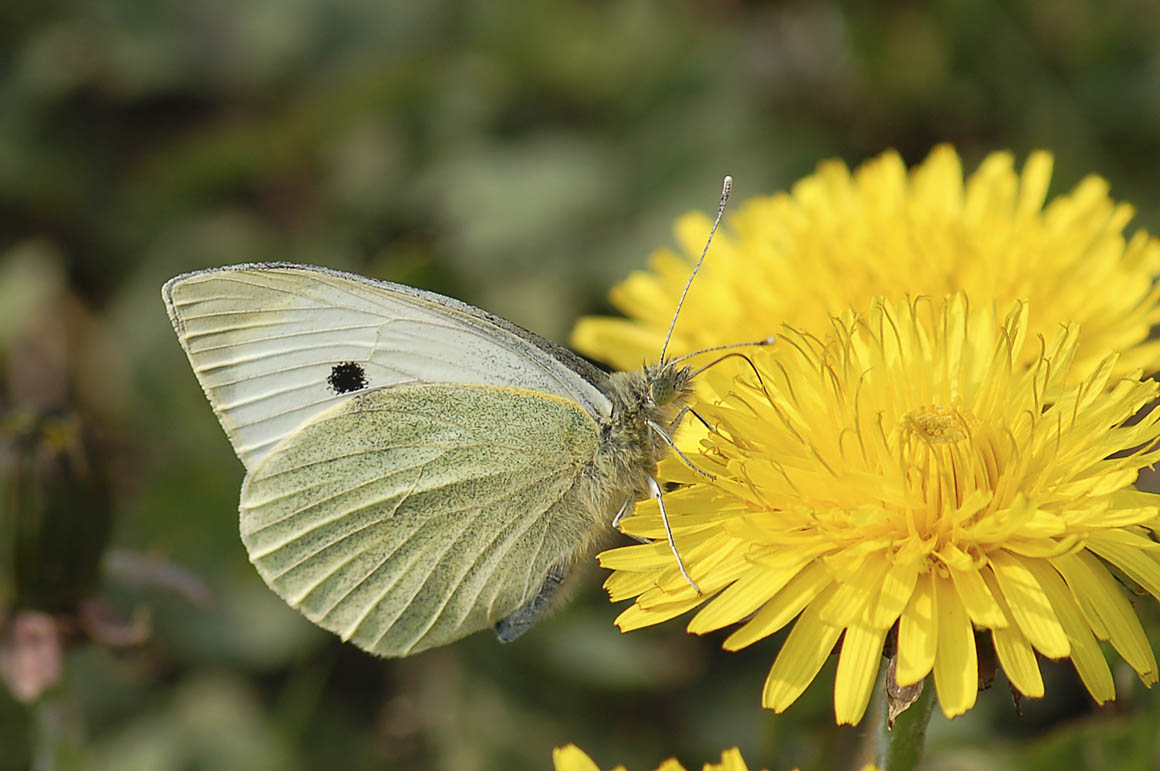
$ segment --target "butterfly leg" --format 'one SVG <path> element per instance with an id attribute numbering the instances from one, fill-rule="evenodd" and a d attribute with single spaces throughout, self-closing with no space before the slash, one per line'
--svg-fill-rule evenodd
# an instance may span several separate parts
<path id="1" fill-rule="evenodd" d="M 626 515 L 632 511 L 634 507 L 635 501 L 631 498 L 626 500 L 612 521 L 612 526 L 619 530 L 620 523 Z M 627 534 L 632 538 L 640 543 L 650 543 L 650 540 L 633 534 Z"/>
<path id="2" fill-rule="evenodd" d="M 669 433 L 673 433 L 678 428 L 685 415 L 690 413 L 710 431 L 717 434 L 717 431 L 710 423 L 691 406 L 685 405 L 680 410 L 668 426 Z"/>
<path id="3" fill-rule="evenodd" d="M 535 595 L 523 605 L 493 625 L 494 630 L 499 640 L 505 643 L 512 642 L 533 626 L 548 608 L 552 597 L 565 580 L 563 566 L 557 565 L 550 569 L 543 583 Z"/>
<path id="4" fill-rule="evenodd" d="M 661 516 L 669 546 L 675 557 L 681 574 L 699 596 L 701 591 L 697 584 L 692 580 L 687 571 L 676 545 L 665 506 L 663 502 L 663 495 L 659 485 L 655 479 L 650 476 L 648 480 L 650 492 L 657 502 Z"/>
<path id="5" fill-rule="evenodd" d="M 612 527 L 618 529 L 621 521 L 632 508 L 634 501 L 630 498 L 626 500 L 612 520 Z"/>
<path id="6" fill-rule="evenodd" d="M 664 429 L 658 424 L 651 420 L 647 420 L 647 425 L 657 433 L 660 437 L 678 456 L 687 466 L 695 472 L 710 480 L 717 478 L 712 473 L 704 471 L 691 462 L 679 448 L 675 444 Z"/>

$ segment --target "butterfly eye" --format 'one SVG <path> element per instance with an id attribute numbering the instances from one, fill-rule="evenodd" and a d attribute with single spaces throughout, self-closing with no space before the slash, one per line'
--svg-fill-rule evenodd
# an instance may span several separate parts
<path id="1" fill-rule="evenodd" d="M 667 404 L 674 398 L 676 391 L 675 385 L 670 378 L 663 378 L 652 381 L 650 385 L 650 396 L 654 404 L 661 405 Z"/>

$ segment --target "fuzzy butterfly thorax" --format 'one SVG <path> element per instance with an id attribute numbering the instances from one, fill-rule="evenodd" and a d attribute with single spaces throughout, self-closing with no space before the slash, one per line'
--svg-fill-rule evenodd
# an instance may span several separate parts
<path id="1" fill-rule="evenodd" d="M 604 489 L 617 492 L 634 502 L 649 497 L 648 478 L 656 475 L 657 464 L 669 451 L 668 444 L 653 425 L 670 434 L 677 427 L 673 425 L 692 397 L 691 370 L 663 362 L 644 366 L 641 370 L 615 372 L 609 376 L 602 389 L 612 403 L 612 411 L 607 423 L 603 425 L 600 446 L 595 465 L 596 474 L 605 482 Z M 619 506 L 621 501 L 609 501 L 610 505 Z"/>

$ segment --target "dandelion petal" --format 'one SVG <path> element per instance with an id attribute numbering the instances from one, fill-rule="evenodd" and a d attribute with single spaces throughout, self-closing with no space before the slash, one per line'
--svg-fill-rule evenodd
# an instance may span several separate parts
<path id="1" fill-rule="evenodd" d="M 1033 575 L 1021 559 L 1001 551 L 990 554 L 991 565 L 999 585 L 1014 618 L 1024 635 L 1036 649 L 1049 658 L 1061 658 L 1068 655 L 1070 648 L 1067 637 L 1056 616 L 1049 601 Z M 1035 560 L 1028 560 L 1026 564 L 1032 564 Z"/>
<path id="2" fill-rule="evenodd" d="M 749 621 L 726 639 L 722 646 L 727 650 L 739 650 L 781 629 L 828 587 L 832 587 L 832 580 L 820 563 L 811 562 L 799 573 L 768 603 Z"/>
<path id="3" fill-rule="evenodd" d="M 693 634 L 705 634 L 741 620 L 761 607 L 800 571 L 801 563 L 783 568 L 753 571 L 727 588 L 701 610 L 689 623 L 687 631 Z"/>
<path id="4" fill-rule="evenodd" d="M 599 767 L 589 757 L 586 753 L 574 744 L 570 744 L 553 750 L 553 760 L 556 771 L 600 771 Z"/>
<path id="5" fill-rule="evenodd" d="M 1154 596 L 1160 598 L 1160 564 L 1147 552 L 1156 548 L 1156 544 L 1139 537 L 1119 531 L 1114 535 L 1110 533 L 1094 534 L 1088 541 L 1088 548 L 1095 553 L 1120 569 L 1130 578 Z"/>
<path id="6" fill-rule="evenodd" d="M 1011 684 L 1024 695 L 1033 698 L 1041 698 L 1044 694 L 1044 685 L 1035 652 L 1029 643 L 1015 625 L 992 630 L 992 640 L 1000 663 Z"/>
<path id="7" fill-rule="evenodd" d="M 977 656 L 973 629 L 965 608 L 952 582 L 945 578 L 933 577 L 938 618 L 937 654 L 933 666 L 935 683 L 940 705 L 947 717 L 953 717 L 965 712 L 974 705 L 978 690 L 978 677 Z"/>
<path id="8" fill-rule="evenodd" d="M 839 724 L 855 725 L 860 722 L 869 702 L 882 656 L 885 630 L 856 625 L 846 628 L 836 672 L 834 698 L 835 716 Z"/>
<path id="9" fill-rule="evenodd" d="M 1041 561 L 1029 561 L 1026 567 L 1035 577 L 1052 606 L 1061 625 L 1067 634 L 1070 645 L 1070 657 L 1084 684 L 1096 702 L 1101 704 L 1115 697 L 1114 681 L 1103 653 L 1062 578 L 1051 565 Z"/>
<path id="10" fill-rule="evenodd" d="M 875 602 L 866 613 L 866 620 L 873 628 L 888 629 L 897 620 L 909 601 L 914 589 L 918 576 L 918 567 L 914 560 L 906 560 L 893 565 L 885 577 Z"/>
<path id="11" fill-rule="evenodd" d="M 764 706 L 777 712 L 782 712 L 794 702 L 812 681 L 830 654 L 841 633 L 841 629 L 824 623 L 820 619 L 816 602 L 807 608 L 798 619 L 787 638 L 770 671 L 765 684 L 762 701 Z"/>
<path id="12" fill-rule="evenodd" d="M 979 626 L 990 628 L 1001 628 L 1007 626 L 1007 619 L 985 582 L 978 570 L 960 570 L 953 568 L 948 568 L 956 590 L 972 621 Z"/>
<path id="13" fill-rule="evenodd" d="M 1082 598 L 1086 598 L 1090 611 L 1098 616 L 1106 633 L 1104 638 L 1110 641 L 1113 647 L 1137 672 L 1147 686 L 1157 681 L 1157 662 L 1144 630 L 1129 601 L 1115 580 L 1100 561 L 1090 553 L 1081 552 L 1056 559 L 1053 564 L 1065 566 L 1060 571 L 1083 610 L 1085 604 Z M 1093 631 L 1100 637 L 1098 630 L 1093 625 Z M 1067 569 L 1072 566 L 1078 569 Z"/>
<path id="14" fill-rule="evenodd" d="M 937 646 L 938 622 L 935 611 L 935 596 L 932 581 L 932 575 L 928 572 L 918 576 L 914 590 L 906 609 L 901 616 L 899 625 L 896 679 L 900 686 L 911 685 L 920 681 L 930 672 L 934 664 Z"/>

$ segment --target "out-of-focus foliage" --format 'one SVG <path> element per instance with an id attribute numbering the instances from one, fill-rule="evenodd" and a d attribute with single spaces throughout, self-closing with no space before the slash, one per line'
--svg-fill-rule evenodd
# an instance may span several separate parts
<path id="1" fill-rule="evenodd" d="M 591 2 L 216 0 L 0 1 L 0 417 L 19 411 L 76 414 L 93 433 L 108 480 L 113 530 L 98 599 L 122 619 L 150 618 L 149 642 L 127 648 L 81 641 L 66 650 L 62 684 L 29 708 L 0 690 L 0 771 L 27 768 L 39 753 L 96 769 L 548 769 L 552 747 L 575 741 L 600 764 L 647 768 L 674 754 L 692 768 L 736 744 L 753 766 L 827 768 L 852 765 L 863 750 L 864 732 L 833 727 L 826 672 L 793 709 L 777 718 L 759 708 L 760 686 L 780 640 L 733 655 L 670 627 L 619 636 L 595 568 L 578 579 L 573 602 L 514 645 L 500 646 L 486 634 L 406 661 L 377 661 L 317 630 L 268 591 L 247 561 L 235 528 L 241 470 L 187 366 L 157 296 L 162 281 L 178 272 L 240 261 L 286 259 L 332 266 L 450 293 L 560 340 L 579 313 L 605 310 L 603 291 L 670 237 L 670 222 L 689 208 L 712 208 L 723 173 L 735 175 L 737 197 L 773 192 L 833 155 L 855 163 L 890 146 L 915 162 L 937 141 L 953 140 L 971 169 L 989 149 L 1056 152 L 1055 190 L 1067 190 L 1089 170 L 1109 178 L 1114 196 L 1139 206 L 1138 224 L 1156 232 L 1160 216 L 1160 7 L 1148 0 L 891 3 Z M 1047 665 L 1048 700 L 1013 707 L 1002 679 L 966 717 L 932 724 L 928 758 L 931 768 L 1052 768 L 1079 757 L 1090 768 L 1153 767 L 1158 700 L 1119 671 L 1120 701 L 1095 711 L 1068 666 Z M 13 511 L 0 514 L 0 604 L 13 599 Z M 1139 601 L 1152 640 L 1160 641 L 1155 606 Z"/>

